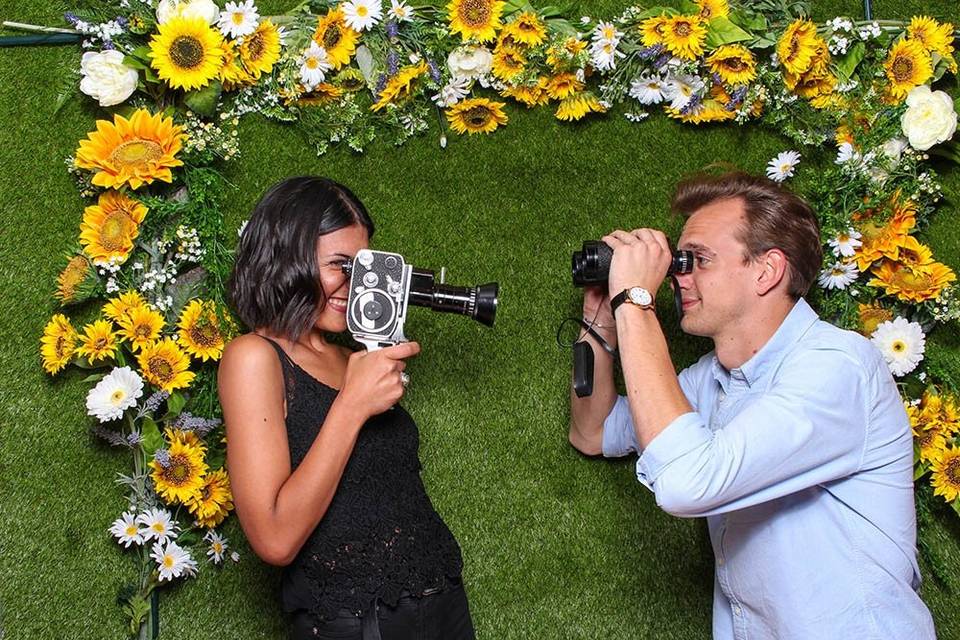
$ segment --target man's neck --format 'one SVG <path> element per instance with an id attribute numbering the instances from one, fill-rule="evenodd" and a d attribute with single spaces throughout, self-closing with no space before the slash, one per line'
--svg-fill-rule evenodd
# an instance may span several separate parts
<path id="1" fill-rule="evenodd" d="M 757 305 L 753 313 L 740 319 L 731 330 L 721 335 L 713 336 L 716 355 L 721 365 L 728 370 L 738 368 L 748 361 L 767 344 L 779 328 L 796 303 L 792 298 L 783 297 L 776 301 L 770 300 L 771 304 Z"/>

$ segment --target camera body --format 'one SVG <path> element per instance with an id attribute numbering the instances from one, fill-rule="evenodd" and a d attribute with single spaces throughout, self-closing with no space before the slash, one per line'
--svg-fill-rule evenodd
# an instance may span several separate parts
<path id="1" fill-rule="evenodd" d="M 581 251 L 572 253 L 572 265 L 573 285 L 579 287 L 594 285 L 605 285 L 608 279 L 613 250 L 606 244 L 600 241 L 584 241 Z M 692 272 L 694 264 L 694 255 L 692 250 L 675 250 L 673 254 L 673 259 L 666 275 L 683 274 Z"/>
<path id="2" fill-rule="evenodd" d="M 364 249 L 359 251 L 351 263 L 344 265 L 343 270 L 350 278 L 346 317 L 348 329 L 356 340 L 365 345 L 369 351 L 406 341 L 404 326 L 409 305 L 423 306 L 439 311 L 466 315 L 488 326 L 493 326 L 498 303 L 498 283 L 491 283 L 474 287 L 459 287 L 443 284 L 443 270 L 438 283 L 433 271 L 415 268 L 406 262 L 400 254 L 382 251 Z"/>

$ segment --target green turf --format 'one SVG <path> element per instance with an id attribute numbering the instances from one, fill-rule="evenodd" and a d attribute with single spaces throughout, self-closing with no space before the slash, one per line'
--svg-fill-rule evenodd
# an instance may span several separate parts
<path id="1" fill-rule="evenodd" d="M 569 284 L 569 252 L 616 226 L 659 226 L 675 235 L 679 224 L 664 213 L 671 188 L 682 175 L 719 159 L 756 172 L 791 143 L 756 127 L 687 127 L 658 116 L 637 126 L 616 115 L 571 126 L 558 123 L 547 111 L 530 112 L 511 105 L 509 126 L 489 137 L 453 137 L 443 151 L 435 131 L 399 148 L 377 143 L 361 156 L 341 150 L 316 159 L 295 129 L 250 117 L 242 127 L 242 157 L 225 170 L 235 189 L 226 194 L 226 217 L 231 229 L 246 217 L 261 192 L 282 177 L 308 173 L 327 175 L 350 186 L 367 205 L 379 227 L 374 246 L 401 252 L 419 267 L 447 267 L 449 283 L 501 282 L 501 306 L 494 330 L 461 318 L 414 310 L 406 333 L 424 346 L 410 370 L 413 382 L 405 403 L 421 426 L 424 474 L 432 499 L 462 544 L 472 611 L 481 638 L 704 638 L 710 631 L 712 558 L 703 521 L 676 519 L 658 510 L 651 495 L 635 481 L 631 461 L 597 462 L 578 455 L 566 443 L 570 354 L 557 348 L 553 336 L 558 320 L 577 311 L 578 294 Z M 56 117 L 51 113 L 61 71 L 75 63 L 76 48 L 0 50 L 0 289 L 3 298 L 0 403 L 0 638 L 122 638 L 122 618 L 114 602 L 117 586 L 132 573 L 132 564 L 105 532 L 125 504 L 113 477 L 128 468 L 127 459 L 90 438 L 82 404 L 87 388 L 76 371 L 52 381 L 39 369 L 37 339 L 51 312 L 57 257 L 75 241 L 83 205 L 62 163 L 92 126 L 96 112 L 74 99 Z M 235 521 L 226 533 L 244 559 L 162 593 L 161 619 L 164 638 L 282 638 L 276 591 L 278 573 L 247 551 Z M 949 514 L 940 514 L 926 539 L 948 566 L 945 584 L 927 577 L 923 591 L 943 638 L 960 638 L 960 524 Z M 960 268 L 957 198 L 960 194 L 960 170 L 945 175 L 948 201 L 925 236 L 941 259 Z M 0 0 L 0 18 L 59 25 L 62 4 Z M 959 21 L 954 0 L 877 5 L 881 17 L 902 18 L 918 11 Z M 928 357 L 960 366 L 960 337 L 941 331 Z M 706 346 L 670 330 L 677 364 L 689 364 Z M 815 3 L 816 18 L 860 14 L 859 2 Z M 627 3 L 580 3 L 593 15 L 612 15 Z M 802 163 L 796 186 L 816 181 L 815 161 Z M 295 2 L 263 2 L 261 12 L 281 11 Z"/>

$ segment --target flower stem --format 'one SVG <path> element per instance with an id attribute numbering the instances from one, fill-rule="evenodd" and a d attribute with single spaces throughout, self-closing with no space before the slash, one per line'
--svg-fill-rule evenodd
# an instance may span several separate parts
<path id="1" fill-rule="evenodd" d="M 81 33 L 77 30 L 42 26 L 16 22 L 8 21 L 3 21 L 2 26 L 12 29 L 17 30 L 42 33 L 60 33 L 77 35 Z"/>

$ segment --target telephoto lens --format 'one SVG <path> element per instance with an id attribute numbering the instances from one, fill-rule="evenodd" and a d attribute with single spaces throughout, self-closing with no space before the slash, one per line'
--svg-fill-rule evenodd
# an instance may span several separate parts
<path id="1" fill-rule="evenodd" d="M 436 282 L 434 271 L 413 268 L 409 299 L 409 304 L 430 308 L 436 311 L 455 313 L 468 316 L 488 326 L 493 326 L 498 304 L 498 283 L 491 283 L 470 287 L 453 286 Z"/>
<path id="2" fill-rule="evenodd" d="M 605 285 L 608 279 L 613 250 L 607 245 L 601 241 L 584 241 L 581 251 L 572 253 L 572 274 L 574 286 L 579 287 L 594 285 Z M 692 272 L 694 264 L 694 256 L 691 250 L 677 250 L 673 252 L 671 264 L 666 275 L 685 274 Z"/>

